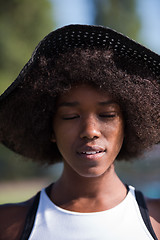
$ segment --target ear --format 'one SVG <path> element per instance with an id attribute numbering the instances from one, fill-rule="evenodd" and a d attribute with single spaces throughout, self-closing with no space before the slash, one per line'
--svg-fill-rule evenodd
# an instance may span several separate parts
<path id="1" fill-rule="evenodd" d="M 51 138 L 51 142 L 55 143 L 56 142 L 56 138 L 54 133 L 53 131 Z"/>

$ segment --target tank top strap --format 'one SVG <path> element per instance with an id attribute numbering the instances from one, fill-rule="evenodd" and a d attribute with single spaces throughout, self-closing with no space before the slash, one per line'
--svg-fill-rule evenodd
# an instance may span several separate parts
<path id="1" fill-rule="evenodd" d="M 149 216 L 148 209 L 143 195 L 142 192 L 138 191 L 139 190 L 135 190 L 135 194 L 136 200 L 140 210 L 141 215 L 146 226 L 150 233 L 154 239 L 154 240 L 158 240 L 158 238 L 157 238 L 155 233 L 152 227 L 151 222 Z"/>
<path id="2" fill-rule="evenodd" d="M 25 224 L 20 240 L 28 240 L 33 228 L 34 222 L 35 220 L 38 207 L 40 198 L 40 193 L 42 192 L 38 192 L 36 195 L 32 205 L 31 208 L 30 208 L 26 218 Z M 53 184 L 50 184 L 45 190 L 48 196 L 50 195 L 51 189 Z"/>
<path id="3" fill-rule="evenodd" d="M 39 191 L 36 195 L 31 207 L 28 212 L 26 219 L 25 224 L 20 240 L 28 240 L 32 230 L 34 223 L 36 215 L 37 210 L 38 208 L 40 196 L 40 192 Z"/>

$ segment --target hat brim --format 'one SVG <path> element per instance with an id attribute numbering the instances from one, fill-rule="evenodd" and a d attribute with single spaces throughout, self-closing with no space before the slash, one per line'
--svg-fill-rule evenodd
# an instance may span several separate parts
<path id="1" fill-rule="evenodd" d="M 38 45 L 34 51 L 31 58 L 24 67 L 16 79 L 0 97 L 0 112 L 2 112 L 2 108 L 8 109 L 7 105 L 9 101 L 13 101 L 15 95 L 18 94 L 20 89 L 23 89 L 23 83 L 26 76 L 32 72 L 34 68 L 39 62 L 42 56 L 48 59 L 52 58 L 55 62 L 59 58 L 61 54 L 71 51 L 78 48 L 83 49 L 110 49 L 113 53 L 116 64 L 120 68 L 125 72 L 132 74 L 138 75 L 151 81 L 160 92 L 160 56 L 147 48 L 125 36 L 124 35 L 113 30 L 112 29 L 100 26 L 80 25 L 75 25 L 70 25 L 56 30 L 47 35 Z M 15 148 L 15 144 L 13 138 L 12 141 L 7 140 L 6 130 L 4 131 L 0 125 L 0 132 L 1 142 L 12 150 L 26 156 L 22 148 Z M 6 120 L 2 117 L 0 121 L 2 122 Z M 35 157 L 28 154 L 29 157 Z M 5 132 L 5 139 L 4 136 L 4 132 Z M 21 93 L 23 96 L 23 91 Z"/>

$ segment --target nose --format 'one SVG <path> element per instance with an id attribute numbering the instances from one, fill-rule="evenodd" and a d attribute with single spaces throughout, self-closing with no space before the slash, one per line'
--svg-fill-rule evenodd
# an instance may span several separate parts
<path id="1" fill-rule="evenodd" d="M 91 117 L 85 117 L 87 118 L 83 119 L 82 124 L 80 135 L 80 138 L 90 139 L 90 140 L 99 138 L 101 133 L 99 127 L 99 125 L 97 121 L 94 117 L 90 116 Z"/>

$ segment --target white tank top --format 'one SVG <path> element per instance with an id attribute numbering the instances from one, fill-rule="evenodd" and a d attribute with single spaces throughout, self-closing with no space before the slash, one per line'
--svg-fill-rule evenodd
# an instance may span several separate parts
<path id="1" fill-rule="evenodd" d="M 131 186 L 129 186 L 129 191 L 125 199 L 119 204 L 113 208 L 105 211 L 89 213 L 82 213 L 65 210 L 57 206 L 50 200 L 45 191 L 45 189 L 42 190 L 40 196 L 40 200 L 36 215 L 34 224 L 29 240 L 136 240 L 154 240 L 147 228 L 142 218 L 135 196 L 135 189 Z"/>

